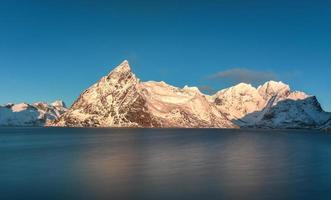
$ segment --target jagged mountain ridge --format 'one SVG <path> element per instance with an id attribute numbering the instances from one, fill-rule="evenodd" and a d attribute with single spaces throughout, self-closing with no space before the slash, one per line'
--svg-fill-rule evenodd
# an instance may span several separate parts
<path id="1" fill-rule="evenodd" d="M 216 93 L 213 98 L 216 105 L 228 118 L 241 127 L 262 128 L 276 128 L 280 129 L 293 128 L 321 128 L 327 121 L 331 119 L 331 113 L 323 111 L 316 97 L 308 95 L 303 92 L 297 91 L 291 91 L 290 87 L 282 82 L 269 81 L 257 88 L 255 88 L 249 84 L 242 83 Z"/>
<path id="2" fill-rule="evenodd" d="M 280 128 L 317 128 L 326 123 L 331 117 L 330 113 L 327 113 L 322 110 L 316 98 L 301 92 L 296 91 L 292 92 L 289 86 L 281 82 L 270 81 L 256 88 L 248 84 L 242 83 L 232 87 L 222 90 L 211 96 L 201 93 L 197 87 L 189 87 L 179 88 L 169 85 L 164 82 L 157 82 L 153 81 L 141 82 L 130 69 L 129 62 L 125 61 L 103 78 L 82 93 L 69 110 L 59 118 L 48 124 L 50 126 L 89 127 L 196 127 L 204 128 L 207 127 L 224 128 L 247 127 Z M 305 115 L 296 112 L 303 111 L 306 106 L 315 111 Z M 284 101 L 288 102 L 280 104 L 282 109 L 276 110 L 278 104 Z M 308 99 L 315 98 L 315 103 Z M 314 112 L 314 116 L 309 115 Z"/>
<path id="3" fill-rule="evenodd" d="M 59 100 L 49 104 L 43 102 L 39 102 L 31 104 L 25 103 L 21 103 L 17 104 L 9 103 L 5 105 L 0 106 L 0 126 L 44 126 L 48 121 L 56 119 L 62 114 L 66 112 L 67 110 L 65 103 Z"/>

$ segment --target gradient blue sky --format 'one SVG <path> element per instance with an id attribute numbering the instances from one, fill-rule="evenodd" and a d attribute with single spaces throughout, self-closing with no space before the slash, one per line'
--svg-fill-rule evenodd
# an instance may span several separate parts
<path id="1" fill-rule="evenodd" d="M 300 90 L 316 95 L 325 109 L 331 111 L 330 77 L 331 73 L 331 1 L 310 1 L 300 0 L 294 1 L 270 0 L 266 1 L 228 0 L 181 1 L 99 1 L 95 0 L 65 1 L 30 0 L 28 1 L 2 0 L 0 4 L 0 66 L 1 72 L 0 103 L 17 102 L 52 101 L 61 98 L 70 105 L 81 92 L 110 71 L 124 59 L 129 60 L 133 70 L 141 80 L 163 80 L 173 85 L 181 87 L 185 85 L 206 86 L 218 90 L 240 81 L 234 74 L 211 79 L 207 77 L 220 74 L 238 69 L 248 74 L 250 82 L 255 85 L 269 77 L 289 83 L 293 89 Z"/>

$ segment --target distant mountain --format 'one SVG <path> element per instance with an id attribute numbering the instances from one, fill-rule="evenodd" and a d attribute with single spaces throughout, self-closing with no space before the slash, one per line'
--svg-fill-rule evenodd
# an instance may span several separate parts
<path id="1" fill-rule="evenodd" d="M 318 128 L 331 118 L 331 114 L 323 111 L 316 97 L 308 95 L 302 92 L 295 91 L 291 91 L 289 86 L 281 82 L 270 81 L 257 88 L 252 87 L 251 85 L 242 83 L 230 88 L 220 91 L 213 96 L 214 102 L 222 113 L 226 114 L 226 116 L 236 124 L 242 127 L 273 128 Z"/>
<path id="2" fill-rule="evenodd" d="M 44 126 L 49 120 L 53 120 L 58 118 L 62 114 L 67 111 L 65 104 L 61 101 L 56 101 L 51 104 L 40 102 L 35 103 L 31 104 L 24 103 L 14 104 L 10 103 L 5 105 L 0 106 L 0 126 Z"/>
<path id="3" fill-rule="evenodd" d="M 270 81 L 256 88 L 248 84 L 242 83 L 232 87 L 222 90 L 211 96 L 201 93 L 197 87 L 189 87 L 179 88 L 169 85 L 164 82 L 156 82 L 152 81 L 142 82 L 133 74 L 128 62 L 124 61 L 106 76 L 83 92 L 68 111 L 58 118 L 48 123 L 49 126 L 90 127 L 171 127 L 228 128 L 246 127 L 267 128 L 323 128 L 330 127 L 331 114 L 323 111 L 316 98 L 299 91 L 291 91 L 289 86 L 281 82 Z"/>
<path id="4" fill-rule="evenodd" d="M 264 110 L 255 112 L 247 115 L 243 118 L 249 118 L 254 115 L 261 116 L 261 119 L 255 123 L 250 124 L 246 125 L 251 127 L 266 128 L 318 128 L 322 127 L 330 118 L 330 113 L 324 112 L 321 107 L 316 98 L 317 97 L 312 96 L 305 99 L 299 100 L 295 100 L 289 99 L 278 102 L 277 104 L 269 108 L 265 108 Z"/>

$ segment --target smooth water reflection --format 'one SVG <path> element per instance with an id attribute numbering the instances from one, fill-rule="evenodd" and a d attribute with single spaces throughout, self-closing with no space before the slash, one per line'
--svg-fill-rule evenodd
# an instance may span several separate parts
<path id="1" fill-rule="evenodd" d="M 0 131 L 0 199 L 331 199 L 331 135 L 308 131 L 270 131 L 199 129 L 89 129 L 39 128 L 11 129 L 3 127 Z"/>

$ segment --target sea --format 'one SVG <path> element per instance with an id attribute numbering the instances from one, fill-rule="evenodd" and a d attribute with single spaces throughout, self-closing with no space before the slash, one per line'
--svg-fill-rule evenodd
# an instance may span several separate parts
<path id="1" fill-rule="evenodd" d="M 25 199 L 61 199 L 65 200 L 80 199 L 100 199 L 123 200 L 130 199 L 163 200 L 256 199 L 298 199 L 302 200 L 321 199 L 331 200 L 331 135 L 324 132 L 305 130 L 203 129 L 156 129 L 92 128 L 0 128 L 0 200 Z"/>

